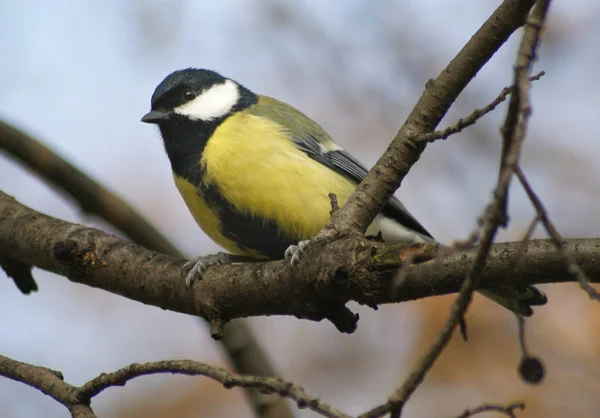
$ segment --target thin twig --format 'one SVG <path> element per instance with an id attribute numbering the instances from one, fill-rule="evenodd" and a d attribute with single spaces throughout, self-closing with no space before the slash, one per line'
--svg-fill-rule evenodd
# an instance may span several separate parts
<path id="1" fill-rule="evenodd" d="M 302 387 L 277 377 L 268 377 L 248 376 L 230 373 L 224 369 L 207 365 L 196 361 L 188 360 L 170 360 L 139 364 L 133 364 L 112 373 L 105 373 L 91 380 L 79 388 L 84 399 L 89 399 L 110 387 L 124 385 L 129 381 L 140 376 L 164 373 L 191 375 L 202 375 L 218 382 L 228 389 L 235 387 L 248 388 L 255 388 L 266 394 L 275 394 L 293 400 L 301 408 L 308 408 L 326 417 L 335 418 L 350 418 L 348 415 L 328 405 L 317 398 L 306 393 Z"/>
<path id="2" fill-rule="evenodd" d="M 586 274 L 579 266 L 576 261 L 565 249 L 564 240 L 562 236 L 549 218 L 546 210 L 543 204 L 529 183 L 521 168 L 517 166 L 516 174 L 525 191 L 533 205 L 539 217 L 541 222 L 548 234 L 555 244 L 556 248 L 564 259 L 568 271 L 579 283 L 581 287 L 588 295 L 591 299 L 600 301 L 600 293 L 590 285 L 590 280 Z"/>
<path id="3" fill-rule="evenodd" d="M 0 355 L 0 375 L 24 383 L 37 389 L 54 399 L 69 409 L 74 417 L 95 417 L 89 405 L 92 398 L 111 387 L 124 385 L 134 378 L 147 375 L 168 373 L 194 376 L 199 374 L 221 383 L 227 390 L 234 387 L 258 389 L 262 394 L 275 394 L 283 398 L 288 398 L 292 400 L 301 408 L 308 408 L 325 417 L 334 418 L 350 418 L 348 415 L 328 405 L 316 397 L 310 395 L 300 386 L 276 377 L 264 377 L 243 375 L 231 373 L 221 368 L 190 360 L 173 360 L 139 364 L 135 363 L 111 373 L 103 373 L 79 387 L 74 386 L 63 381 L 62 373 L 50 369 L 21 362 Z"/>
<path id="4" fill-rule="evenodd" d="M 529 357 L 529 353 L 526 345 L 525 336 L 525 318 L 519 315 L 516 315 L 518 323 L 518 334 L 519 346 L 521 353 L 521 357 L 524 358 Z"/>
<path id="5" fill-rule="evenodd" d="M 520 148 L 524 138 L 532 111 L 530 96 L 530 83 L 529 75 L 536 55 L 536 51 L 540 40 L 540 36 L 551 0 L 538 0 L 533 10 L 526 20 L 524 31 L 517 55 L 517 62 L 514 69 L 514 82 L 515 90 L 511 98 L 505 122 L 501 129 L 503 138 L 499 180 L 508 172 L 510 173 L 508 180 L 509 186 L 514 172 L 518 163 L 519 150 L 510 151 L 514 148 Z M 502 225 L 506 227 L 508 220 L 508 195 L 500 196 Z"/>
<path id="6" fill-rule="evenodd" d="M 545 368 L 541 359 L 530 355 L 527 346 L 525 338 L 525 327 L 526 323 L 524 318 L 520 315 L 516 315 L 518 323 L 518 333 L 519 345 L 521 353 L 521 360 L 518 369 L 518 373 L 523 381 L 529 384 L 535 385 L 540 383 L 545 376 Z"/>
<path id="7" fill-rule="evenodd" d="M 510 418 L 516 418 L 515 410 L 525 410 L 525 403 L 521 402 L 517 402 L 504 406 L 505 405 L 488 404 L 484 404 L 478 407 L 471 409 L 467 409 L 460 415 L 455 418 L 468 418 L 481 413 L 488 412 L 498 412 L 505 415 Z"/>
<path id="8" fill-rule="evenodd" d="M 514 92 L 515 87 L 514 85 L 509 87 L 505 87 L 497 98 L 485 107 L 479 109 L 475 109 L 469 116 L 459 119 L 455 124 L 440 131 L 436 131 L 419 136 L 415 141 L 424 142 L 433 142 L 437 140 L 445 140 L 450 136 L 459 132 L 473 125 L 480 119 L 487 114 L 496 109 L 499 104 L 503 103 L 510 94 Z M 542 71 L 536 75 L 529 78 L 531 82 L 539 80 L 543 76 L 545 75 L 545 71 Z"/>
<path id="9" fill-rule="evenodd" d="M 508 270 L 509 274 L 518 267 L 525 253 L 527 246 L 531 239 L 537 225 L 540 221 L 540 216 L 536 214 L 529 226 L 520 242 L 518 250 L 515 254 L 510 260 L 509 264 L 510 266 Z"/>

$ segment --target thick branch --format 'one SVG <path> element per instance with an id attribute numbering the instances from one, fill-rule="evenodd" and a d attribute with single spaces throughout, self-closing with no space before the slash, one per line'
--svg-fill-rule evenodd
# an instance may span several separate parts
<path id="1" fill-rule="evenodd" d="M 441 260 L 433 260 L 413 265 L 399 289 L 392 289 L 394 282 L 391 274 L 382 273 L 400 265 L 408 250 L 413 258 L 417 250 L 383 245 L 363 238 L 346 237 L 329 244 L 326 252 L 318 246 L 305 250 L 312 261 L 301 276 L 282 261 L 244 265 L 216 266 L 209 269 L 191 293 L 180 278 L 180 269 L 184 261 L 154 252 L 91 228 L 73 224 L 41 214 L 22 205 L 9 196 L 0 193 L 0 252 L 22 262 L 64 275 L 73 281 L 99 288 L 148 304 L 183 313 L 202 316 L 207 319 L 220 318 L 226 319 L 264 315 L 289 315 L 316 320 L 327 317 L 331 306 L 352 300 L 371 305 L 406 301 L 457 292 L 476 255 L 476 250 L 455 253 Z M 480 287 L 562 282 L 574 280 L 567 270 L 562 256 L 555 251 L 552 240 L 538 240 L 529 242 L 516 270 L 509 260 L 519 252 L 521 242 L 496 244 L 492 248 Z M 591 278 L 600 278 L 600 239 L 574 239 L 565 241 L 564 251 L 571 255 Z M 420 259 L 431 258 L 429 246 Z"/>

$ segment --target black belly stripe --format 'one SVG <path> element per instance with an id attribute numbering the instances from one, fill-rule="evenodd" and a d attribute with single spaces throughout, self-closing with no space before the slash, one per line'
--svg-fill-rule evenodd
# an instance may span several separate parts
<path id="1" fill-rule="evenodd" d="M 201 196 L 216 214 L 220 221 L 221 234 L 233 241 L 243 250 L 253 250 L 270 259 L 283 259 L 285 250 L 290 246 L 297 243 L 303 237 L 291 237 L 279 228 L 278 224 L 273 220 L 255 216 L 239 211 L 228 201 L 222 195 L 215 184 L 201 183 L 200 190 Z"/>

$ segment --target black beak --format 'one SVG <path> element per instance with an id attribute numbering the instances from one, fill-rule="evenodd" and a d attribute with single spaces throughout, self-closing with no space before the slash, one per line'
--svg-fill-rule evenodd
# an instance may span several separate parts
<path id="1" fill-rule="evenodd" d="M 171 112 L 164 110 L 152 110 L 141 118 L 141 121 L 145 123 L 158 124 L 171 120 Z"/>

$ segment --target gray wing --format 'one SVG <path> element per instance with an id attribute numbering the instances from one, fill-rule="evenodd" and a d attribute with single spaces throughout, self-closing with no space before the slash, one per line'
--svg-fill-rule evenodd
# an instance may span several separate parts
<path id="1" fill-rule="evenodd" d="M 364 179 L 368 171 L 361 163 L 348 153 L 337 146 L 323 129 L 311 119 L 292 107 L 276 100 L 265 96 L 259 96 L 259 102 L 248 109 L 250 113 L 263 117 L 267 117 L 285 127 L 291 139 L 301 151 L 305 152 L 308 156 L 357 184 Z M 404 226 L 410 229 L 433 239 L 431 235 L 408 211 L 396 197 L 392 197 L 382 211 L 383 215 L 395 220 Z"/>
<path id="2" fill-rule="evenodd" d="M 358 184 L 365 178 L 368 172 L 366 168 L 350 154 L 343 150 L 334 150 L 323 153 L 315 154 L 306 153 L 311 157 L 315 159 L 345 177 L 352 180 Z M 432 235 L 413 217 L 399 200 L 393 195 L 382 211 L 383 215 L 395 220 L 404 226 L 410 229 L 433 239 Z"/>

